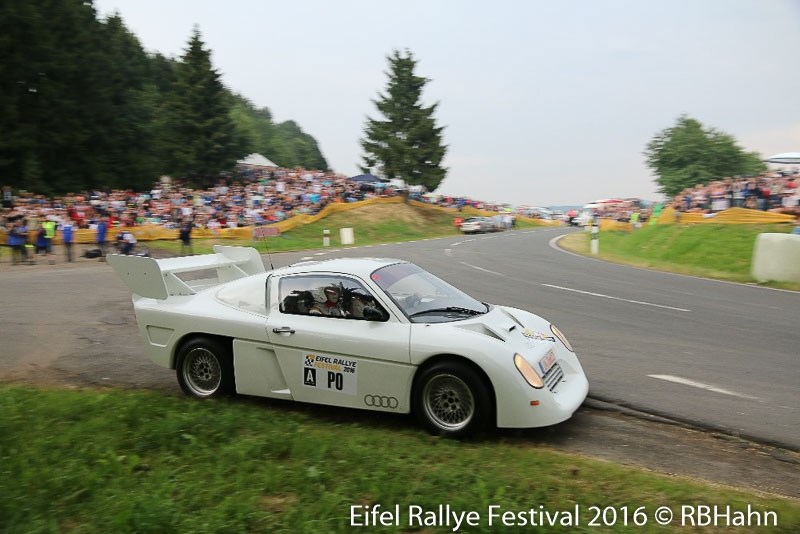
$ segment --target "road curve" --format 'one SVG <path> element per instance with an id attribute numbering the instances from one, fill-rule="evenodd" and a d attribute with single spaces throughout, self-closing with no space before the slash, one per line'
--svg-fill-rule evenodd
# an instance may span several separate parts
<path id="1" fill-rule="evenodd" d="M 590 381 L 590 397 L 796 451 L 800 450 L 800 293 L 679 275 L 629 267 L 567 253 L 552 244 L 555 238 L 575 230 L 556 228 L 448 238 L 338 250 L 281 254 L 280 264 L 305 259 L 347 255 L 398 257 L 414 262 L 483 300 L 531 310 L 555 322 L 566 334 L 579 354 Z"/>

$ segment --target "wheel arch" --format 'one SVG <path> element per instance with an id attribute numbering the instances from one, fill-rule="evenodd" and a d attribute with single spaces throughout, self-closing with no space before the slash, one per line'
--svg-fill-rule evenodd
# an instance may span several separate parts
<path id="1" fill-rule="evenodd" d="M 490 412 L 494 424 L 496 424 L 497 418 L 497 397 L 493 383 L 483 368 L 472 360 L 463 356 L 452 354 L 444 353 L 431 356 L 418 366 L 413 376 L 410 399 L 413 399 L 419 386 L 419 378 L 425 370 L 440 363 L 457 362 L 467 366 L 476 372 L 487 388 L 490 394 L 491 407 Z M 413 400 L 410 404 L 413 412 Z"/>
<path id="2" fill-rule="evenodd" d="M 217 334 L 213 334 L 198 332 L 192 332 L 182 336 L 179 341 L 175 343 L 174 347 L 170 356 L 170 369 L 176 370 L 177 364 L 177 359 L 178 355 L 186 344 L 196 339 L 203 338 L 216 340 L 225 346 L 228 350 L 228 354 L 231 359 L 231 364 L 233 364 L 233 338 L 229 336 L 225 336 Z"/>

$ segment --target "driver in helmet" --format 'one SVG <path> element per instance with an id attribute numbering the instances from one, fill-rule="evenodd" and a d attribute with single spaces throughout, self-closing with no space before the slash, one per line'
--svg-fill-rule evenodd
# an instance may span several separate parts
<path id="1" fill-rule="evenodd" d="M 311 313 L 318 313 L 326 316 L 341 317 L 345 317 L 345 313 L 342 307 L 341 298 L 341 290 L 336 286 L 326 286 L 323 291 L 325 298 L 325 302 L 317 303 L 310 309 Z"/>

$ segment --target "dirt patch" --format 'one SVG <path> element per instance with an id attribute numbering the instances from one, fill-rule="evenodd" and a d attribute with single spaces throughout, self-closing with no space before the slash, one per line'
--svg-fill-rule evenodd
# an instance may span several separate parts
<path id="1" fill-rule="evenodd" d="M 437 210 L 420 208 L 403 203 L 401 204 L 380 204 L 370 205 L 330 217 L 340 217 L 344 219 L 351 225 L 361 224 L 368 225 L 376 222 L 389 220 L 403 223 L 415 228 L 423 228 L 430 223 L 443 221 L 441 220 L 451 217 Z"/>

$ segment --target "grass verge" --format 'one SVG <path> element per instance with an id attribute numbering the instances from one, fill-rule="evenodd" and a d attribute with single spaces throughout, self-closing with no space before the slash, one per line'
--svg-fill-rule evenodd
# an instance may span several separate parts
<path id="1" fill-rule="evenodd" d="M 200 402 L 148 392 L 43 390 L 0 384 L 0 530 L 5 533 L 60 532 L 249 532 L 452 531 L 454 527 L 432 528 L 410 522 L 409 506 L 416 505 L 428 512 L 446 504 L 456 511 L 477 511 L 479 524 L 460 531 L 495 532 L 506 530 L 498 518 L 489 526 L 489 506 L 514 513 L 520 531 L 521 512 L 573 512 L 578 505 L 578 524 L 549 526 L 547 532 L 605 531 L 626 532 L 660 531 L 652 518 L 657 506 L 668 506 L 678 515 L 681 505 L 702 505 L 775 512 L 778 524 L 761 531 L 795 533 L 800 526 L 800 503 L 567 455 L 539 445 L 521 445 L 519 441 L 490 437 L 483 441 L 465 442 L 432 438 L 396 416 L 366 418 L 325 417 L 326 408 L 297 408 L 285 403 L 240 399 Z M 400 505 L 400 526 L 358 528 L 351 525 L 351 505 L 381 505 L 382 511 Z M 628 506 L 628 526 L 623 526 L 620 514 L 614 528 L 588 525 L 595 514 L 589 506 L 613 507 L 617 514 Z M 645 506 L 647 525 L 633 525 L 633 512 Z"/>
<path id="2" fill-rule="evenodd" d="M 649 225 L 633 232 L 611 231 L 601 232 L 599 236 L 599 258 L 640 267 L 691 275 L 745 283 L 756 283 L 750 273 L 754 245 L 758 234 L 767 232 L 786 233 L 791 231 L 791 225 Z M 566 236 L 559 241 L 559 245 L 570 251 L 586 255 L 590 254 L 590 235 L 587 231 Z M 800 291 L 800 284 L 770 282 L 764 285 Z"/>

